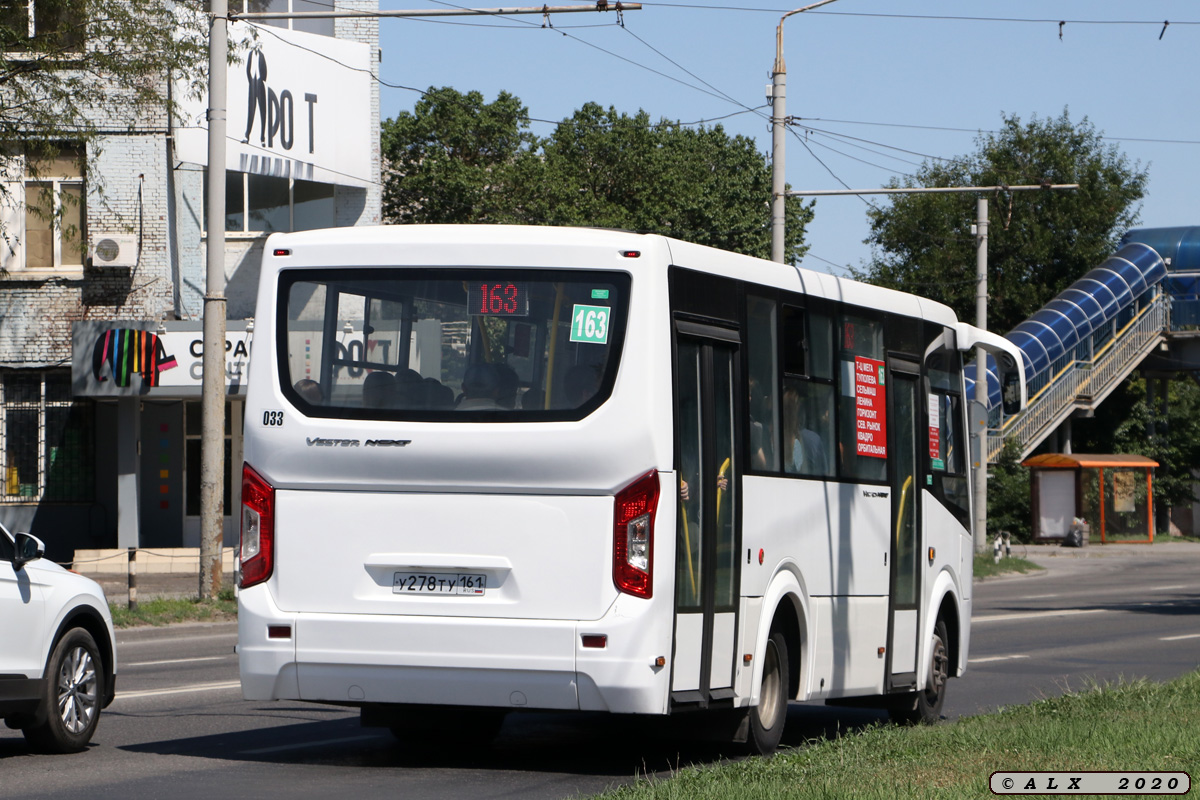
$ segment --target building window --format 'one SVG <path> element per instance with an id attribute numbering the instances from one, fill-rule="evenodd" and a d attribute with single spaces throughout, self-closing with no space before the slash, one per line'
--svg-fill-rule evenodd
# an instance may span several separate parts
<path id="1" fill-rule="evenodd" d="M 56 51 L 79 52 L 83 50 L 85 17 L 83 4 L 77 0 L 0 0 L 0 18 L 9 22 L 0 29 L 3 34 L 4 48 L 6 52 L 18 53 L 32 51 L 43 53 Z"/>
<path id="2" fill-rule="evenodd" d="M 201 516 L 201 481 L 202 469 L 201 448 L 203 419 L 201 402 L 191 401 L 185 403 L 185 512 L 187 516 L 197 517 Z M 234 407 L 226 401 L 224 415 L 224 442 L 223 517 L 232 517 L 232 489 L 233 461 L 232 438 Z"/>
<path id="3" fill-rule="evenodd" d="M 329 11 L 335 8 L 335 0 L 230 0 L 228 7 L 231 12 L 240 13 L 283 13 Z M 305 18 L 303 19 L 282 19 L 254 20 L 258 24 L 334 37 L 334 18 Z M 205 1 L 205 11 L 211 11 L 210 3 Z"/>
<path id="4" fill-rule="evenodd" d="M 0 477 L 0 503 L 34 503 L 42 500 L 58 502 L 92 502 L 94 494 L 93 408 L 88 401 L 73 401 L 70 372 L 66 370 L 41 372 L 21 370 L 0 372 Z"/>
<path id="5" fill-rule="evenodd" d="M 225 230 L 230 233 L 258 234 L 327 228 L 335 226 L 334 209 L 334 186 L 330 184 L 236 172 L 226 172 Z"/>
<path id="6" fill-rule="evenodd" d="M 84 150 L 79 147 L 62 147 L 48 159 L 29 154 L 10 159 L 7 165 L 12 173 L 20 175 L 20 180 L 7 182 L 0 197 L 0 226 L 4 234 L 4 241 L 0 242 L 0 269 L 12 271 L 33 270 L 81 270 L 83 265 L 83 246 L 86 215 L 84 181 Z"/>

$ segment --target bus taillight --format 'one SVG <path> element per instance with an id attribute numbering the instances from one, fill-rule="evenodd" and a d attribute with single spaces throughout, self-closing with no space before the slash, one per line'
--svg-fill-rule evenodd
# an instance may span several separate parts
<path id="1" fill-rule="evenodd" d="M 240 588 L 247 588 L 270 579 L 273 568 L 274 505 L 275 498 L 273 488 L 246 463 L 243 469 L 241 497 L 242 501 L 242 516 L 240 553 L 241 567 Z"/>
<path id="2" fill-rule="evenodd" d="M 653 562 L 653 525 L 659 494 L 659 480 L 657 471 L 650 471 L 617 493 L 615 500 L 613 540 L 614 559 L 613 564 L 614 583 L 620 591 L 644 598 L 652 598 Z"/>

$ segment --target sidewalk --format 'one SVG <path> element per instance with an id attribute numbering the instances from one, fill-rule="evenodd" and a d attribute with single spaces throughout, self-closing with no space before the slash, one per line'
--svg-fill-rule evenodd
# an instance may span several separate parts
<path id="1" fill-rule="evenodd" d="M 1200 556 L 1200 542 L 1164 536 L 1157 537 L 1152 544 L 1104 544 L 1092 543 L 1082 547 L 1066 547 L 1055 544 L 1028 544 L 1012 543 L 1011 556 L 1026 558 L 1033 560 L 1059 558 L 1134 558 L 1150 556 L 1185 555 L 1189 557 Z M 987 553 L 991 553 L 991 541 Z"/>
<path id="2" fill-rule="evenodd" d="M 140 603 L 155 598 L 193 598 L 199 595 L 199 572 L 194 574 L 178 573 L 161 573 L 139 574 L 137 578 L 137 597 Z M 123 573 L 97 573 L 86 575 L 100 584 L 109 602 L 118 605 L 128 605 L 128 590 L 127 575 Z M 234 588 L 236 584 L 233 572 L 224 572 L 222 580 L 222 589 Z"/>

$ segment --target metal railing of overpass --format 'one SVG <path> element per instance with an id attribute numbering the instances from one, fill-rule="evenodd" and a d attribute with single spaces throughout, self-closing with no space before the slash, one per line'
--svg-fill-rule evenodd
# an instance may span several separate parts
<path id="1" fill-rule="evenodd" d="M 1196 335 L 1200 330 L 1200 226 L 1130 230 L 1122 239 L 1120 249 L 1007 335 L 1024 353 L 1029 403 L 1023 413 L 1003 419 L 999 411 L 999 382 L 989 373 L 989 424 L 987 450 L 988 462 L 995 462 L 1008 439 L 1017 441 L 1023 459 L 1075 412 L 1094 409 L 1163 342 Z"/>

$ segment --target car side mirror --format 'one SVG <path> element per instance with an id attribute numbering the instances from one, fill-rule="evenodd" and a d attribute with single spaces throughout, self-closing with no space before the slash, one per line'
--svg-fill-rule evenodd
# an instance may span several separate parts
<path id="1" fill-rule="evenodd" d="M 45 551 L 45 545 L 40 539 L 27 533 L 17 533 L 14 538 L 15 549 L 13 561 L 13 571 L 19 570 L 27 563 L 42 558 Z"/>

